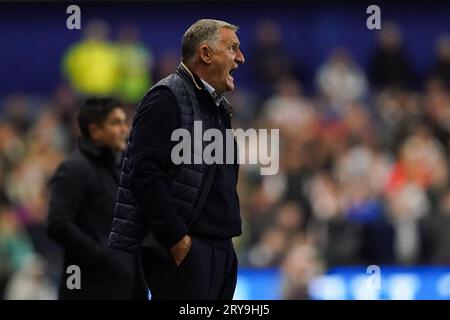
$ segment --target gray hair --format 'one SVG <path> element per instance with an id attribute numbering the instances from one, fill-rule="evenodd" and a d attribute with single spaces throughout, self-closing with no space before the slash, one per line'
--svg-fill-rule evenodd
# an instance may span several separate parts
<path id="1" fill-rule="evenodd" d="M 229 29 L 235 32 L 239 29 L 239 27 L 223 21 L 211 19 L 201 19 L 196 22 L 188 28 L 184 35 L 182 39 L 182 61 L 187 62 L 194 56 L 196 51 L 201 44 L 207 43 L 213 45 L 219 40 L 219 30 L 223 28 Z"/>

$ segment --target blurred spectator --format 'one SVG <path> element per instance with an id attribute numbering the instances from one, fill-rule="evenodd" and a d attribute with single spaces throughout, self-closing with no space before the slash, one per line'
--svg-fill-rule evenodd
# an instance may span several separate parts
<path id="1" fill-rule="evenodd" d="M 23 267 L 26 262 L 26 260 L 33 252 L 33 247 L 19 220 L 11 208 L 7 207 L 0 207 L 0 286 L 0 300 L 4 295 L 4 291 L 10 279 L 16 271 Z"/>
<path id="2" fill-rule="evenodd" d="M 72 86 L 78 93 L 85 95 L 111 95 L 117 90 L 120 84 L 120 56 L 116 45 L 108 40 L 109 32 L 109 25 L 105 22 L 101 20 L 95 20 L 88 23 L 84 29 L 85 33 L 84 39 L 70 47 L 64 55 L 62 61 L 64 73 Z"/>
<path id="3" fill-rule="evenodd" d="M 4 180 L 5 170 L 4 166 L 1 164 L 0 165 L 0 207 L 10 205 L 10 201 L 8 196 L 6 192 L 5 184 Z"/>
<path id="4" fill-rule="evenodd" d="M 343 201 L 343 205 L 346 217 L 351 221 L 365 223 L 378 219 L 382 214 L 382 204 L 380 200 L 391 169 L 391 165 L 390 161 L 386 155 L 377 150 L 374 150 L 363 144 L 356 144 L 336 159 L 335 173 L 344 193 Z"/>
<path id="5" fill-rule="evenodd" d="M 301 87 L 297 80 L 291 77 L 284 77 L 274 84 L 274 94 L 266 100 L 262 107 L 262 116 L 269 122 L 268 125 L 273 128 L 279 128 L 282 135 L 289 135 L 291 136 L 297 134 L 299 129 L 307 123 L 313 115 L 313 107 L 309 101 L 303 95 Z"/>
<path id="6" fill-rule="evenodd" d="M 388 204 L 389 220 L 394 232 L 392 247 L 394 259 L 393 263 L 400 264 L 419 264 L 423 261 L 424 253 L 424 234 L 420 222 L 423 217 L 429 214 L 430 206 L 428 198 L 421 188 L 413 184 L 409 184 L 389 194 L 388 195 Z M 383 250 L 391 249 L 388 247 Z"/>
<path id="7" fill-rule="evenodd" d="M 347 50 L 343 48 L 338 48 L 333 50 L 329 57 L 319 68 L 316 74 L 316 84 L 321 93 L 325 95 L 332 110 L 339 115 L 346 111 L 347 107 L 347 103 L 361 100 L 367 92 L 367 80 L 365 75 L 358 65 L 355 64 Z"/>
<path id="8" fill-rule="evenodd" d="M 244 209 L 247 213 L 245 220 L 247 221 L 249 234 L 248 236 L 250 245 L 256 243 L 261 237 L 265 229 L 269 227 L 272 223 L 272 213 L 278 201 L 281 194 L 280 190 L 276 193 L 275 188 L 280 188 L 280 184 L 270 184 L 271 190 L 266 189 L 268 184 L 260 180 L 258 182 L 250 184 L 251 190 L 247 200 L 243 203 Z"/>
<path id="9" fill-rule="evenodd" d="M 252 266 L 259 267 L 271 267 L 279 265 L 290 242 L 296 237 L 298 233 L 304 229 L 304 217 L 299 207 L 293 202 L 284 202 L 275 211 L 275 215 L 268 218 L 267 223 L 264 227 L 264 229 L 255 245 L 249 248 L 248 257 L 248 261 Z"/>
<path id="10" fill-rule="evenodd" d="M 24 141 L 19 136 L 17 131 L 14 126 L 8 123 L 0 121 L 0 160 L 5 170 L 5 172 L 9 172 L 14 164 L 23 156 L 26 151 L 26 147 Z M 5 175 L 5 179 L 7 178 Z"/>
<path id="11" fill-rule="evenodd" d="M 158 62 L 155 66 L 154 72 L 154 76 L 155 82 L 156 82 L 164 78 L 172 73 L 176 69 L 180 62 L 181 58 L 179 55 L 178 51 L 172 50 L 174 51 L 170 50 L 169 51 L 163 52 Z"/>
<path id="12" fill-rule="evenodd" d="M 403 88 L 408 88 L 414 84 L 415 77 L 415 73 L 409 59 L 403 46 L 402 34 L 396 25 L 392 23 L 383 24 L 383 28 L 380 30 L 378 40 L 372 58 L 370 69 L 370 76 L 371 82 L 376 89 L 382 89 L 388 86 L 393 86 Z"/>
<path id="13" fill-rule="evenodd" d="M 282 287 L 282 298 L 294 300 L 309 299 L 308 288 L 313 279 L 323 273 L 324 269 L 316 249 L 305 241 L 302 237 L 298 237 L 291 245 L 281 266 L 283 272 Z"/>
<path id="14" fill-rule="evenodd" d="M 60 126 L 61 133 L 65 135 L 65 144 L 66 150 L 70 150 L 74 148 L 76 144 L 76 137 L 78 133 L 78 128 L 76 125 L 76 110 L 78 102 L 75 94 L 69 85 L 61 84 L 56 88 L 54 93 L 52 97 L 52 102 L 50 108 L 52 113 L 56 118 Z"/>
<path id="15" fill-rule="evenodd" d="M 32 255 L 27 258 L 25 263 L 13 276 L 5 290 L 5 300 L 55 300 L 57 296 L 57 291 L 55 285 L 50 280 L 47 275 L 45 264 L 45 261 L 37 255 Z"/>
<path id="16" fill-rule="evenodd" d="M 418 125 L 411 135 L 405 138 L 400 149 L 398 161 L 394 164 L 387 183 L 387 193 L 395 192 L 400 188 L 412 183 L 426 190 L 430 188 L 435 188 L 439 189 L 445 187 L 448 182 L 448 166 L 445 153 L 445 150 L 438 140 L 431 135 L 429 129 L 423 125 Z"/>
<path id="17" fill-rule="evenodd" d="M 435 59 L 433 68 L 432 72 L 432 76 L 434 76 L 443 81 L 447 88 L 450 86 L 450 37 L 447 35 L 442 35 L 437 41 L 436 46 Z"/>
<path id="18" fill-rule="evenodd" d="M 427 125 L 430 129 L 432 133 L 440 142 L 444 146 L 449 147 L 450 137 L 450 97 L 449 92 L 442 80 L 438 78 L 430 78 L 426 83 L 425 88 L 424 105 L 425 113 L 424 117 Z"/>
<path id="19" fill-rule="evenodd" d="M 141 100 L 142 98 L 152 85 L 151 70 L 153 66 L 153 57 L 150 50 L 141 42 L 139 31 L 135 26 L 130 24 L 122 26 L 119 30 L 118 39 L 118 48 L 121 68 L 120 77 L 120 83 L 118 91 L 122 101 L 134 104 Z"/>
<path id="20" fill-rule="evenodd" d="M 447 189 L 445 193 L 440 198 L 437 212 L 424 219 L 423 223 L 425 242 L 426 263 L 441 265 L 449 265 L 450 263 L 450 219 L 450 189 Z"/>
<path id="21" fill-rule="evenodd" d="M 291 201 L 291 202 L 287 201 L 282 204 L 276 213 L 275 219 L 275 223 L 283 232 L 289 236 L 293 236 L 300 231 L 304 230 L 305 226 L 304 216 L 302 211 L 296 203 Z"/>
<path id="22" fill-rule="evenodd" d="M 298 69 L 294 64 L 293 60 L 282 43 L 282 35 L 280 27 L 274 20 L 263 20 L 257 24 L 255 32 L 255 42 L 250 52 L 250 57 L 248 60 L 249 66 L 253 76 L 254 82 L 258 90 L 261 94 L 261 98 L 265 99 L 268 95 L 272 94 L 273 84 L 278 82 L 283 76 L 298 76 Z"/>
<path id="23" fill-rule="evenodd" d="M 404 90 L 391 88 L 387 88 L 376 95 L 374 100 L 375 112 L 374 116 L 377 121 L 377 125 L 378 129 L 376 133 L 382 148 L 394 155 L 398 153 L 400 147 L 404 140 L 411 132 L 414 128 L 423 118 L 424 114 L 419 95 L 415 92 Z"/>
<path id="24" fill-rule="evenodd" d="M 13 94 L 6 99 L 4 108 L 5 110 L 5 114 L 4 118 L 7 123 L 11 125 L 15 131 L 19 134 L 23 134 L 27 131 L 31 124 L 29 109 L 29 104 L 26 96 L 22 94 Z"/>
<path id="25" fill-rule="evenodd" d="M 361 263 L 361 256 L 363 241 L 362 227 L 359 224 L 345 218 L 344 214 L 342 198 L 343 197 L 342 190 L 336 182 L 328 175 L 324 173 L 316 177 L 312 182 L 310 188 L 310 200 L 313 205 L 313 210 L 314 216 L 309 225 L 308 230 L 311 234 L 317 247 L 324 257 L 325 261 L 328 266 L 343 265 L 349 265 Z"/>
<path id="26" fill-rule="evenodd" d="M 248 254 L 249 256 L 248 258 L 251 265 L 257 267 L 274 267 L 280 264 L 288 244 L 288 236 L 281 228 L 273 227 L 269 227 L 262 232 L 261 238 L 250 250 Z"/>

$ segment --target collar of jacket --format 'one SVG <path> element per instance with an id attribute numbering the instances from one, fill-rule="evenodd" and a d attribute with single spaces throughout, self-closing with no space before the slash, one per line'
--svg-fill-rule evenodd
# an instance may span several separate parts
<path id="1" fill-rule="evenodd" d="M 79 149 L 85 154 L 97 161 L 104 161 L 112 165 L 115 165 L 117 161 L 117 155 L 111 148 L 107 147 L 100 147 L 95 145 L 93 141 L 85 138 L 81 138 L 78 142 Z"/>
<path id="2" fill-rule="evenodd" d="M 180 64 L 177 70 L 177 73 L 185 79 L 193 86 L 198 90 L 206 90 L 204 85 L 201 80 L 196 74 L 192 73 L 186 65 L 182 62 L 180 62 Z"/>
<path id="3" fill-rule="evenodd" d="M 178 65 L 177 73 L 182 77 L 185 79 L 193 86 L 198 90 L 203 90 L 207 91 L 203 83 L 200 78 L 196 74 L 192 73 L 186 65 L 182 62 L 181 61 L 179 67 Z M 232 113 L 233 111 L 231 106 L 227 100 L 224 95 L 222 95 L 222 99 L 221 106 L 222 104 L 225 108 L 231 119 Z M 208 95 L 210 95 L 208 91 Z"/>

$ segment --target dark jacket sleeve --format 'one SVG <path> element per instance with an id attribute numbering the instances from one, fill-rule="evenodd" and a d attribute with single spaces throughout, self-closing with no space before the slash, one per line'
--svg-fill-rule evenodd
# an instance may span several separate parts
<path id="1" fill-rule="evenodd" d="M 171 140 L 172 132 L 176 129 L 179 118 L 176 99 L 172 92 L 165 88 L 158 88 L 147 95 L 141 103 L 133 120 L 132 135 L 132 140 L 130 147 L 131 168 L 129 178 L 130 189 L 144 215 L 147 219 L 154 234 L 168 249 L 189 232 L 186 225 L 177 214 L 170 194 L 167 187 L 167 176 L 171 161 L 171 151 L 174 144 Z"/>
<path id="2" fill-rule="evenodd" d="M 60 165 L 56 171 L 50 182 L 51 191 L 47 224 L 47 234 L 55 241 L 74 257 L 87 265 L 99 262 L 105 258 L 105 254 L 100 245 L 88 236 L 75 223 L 86 197 L 85 193 L 86 189 L 83 182 L 83 173 L 82 164 L 74 160 L 67 160 Z"/>

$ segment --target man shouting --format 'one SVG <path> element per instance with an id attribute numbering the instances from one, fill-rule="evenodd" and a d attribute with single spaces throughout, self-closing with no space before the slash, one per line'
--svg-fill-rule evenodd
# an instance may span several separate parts
<path id="1" fill-rule="evenodd" d="M 190 26 L 182 38 L 182 60 L 176 72 L 163 79 L 150 89 L 137 108 L 122 169 L 113 225 L 109 240 L 111 247 L 140 254 L 147 283 L 153 299 L 233 299 L 237 276 L 237 259 L 231 239 L 242 234 L 238 194 L 236 190 L 238 167 L 236 156 L 234 161 L 218 161 L 207 165 L 198 150 L 191 150 L 189 155 L 190 161 L 176 165 L 171 157 L 172 149 L 177 142 L 171 140 L 173 131 L 182 127 L 190 133 L 192 147 L 195 140 L 201 139 L 204 148 L 208 143 L 194 133 L 194 121 L 200 121 L 204 130 L 212 128 L 220 130 L 225 145 L 226 130 L 231 128 L 231 108 L 223 94 L 234 89 L 233 72 L 244 60 L 236 33 L 238 28 L 226 22 L 208 19 L 202 19 Z"/>

